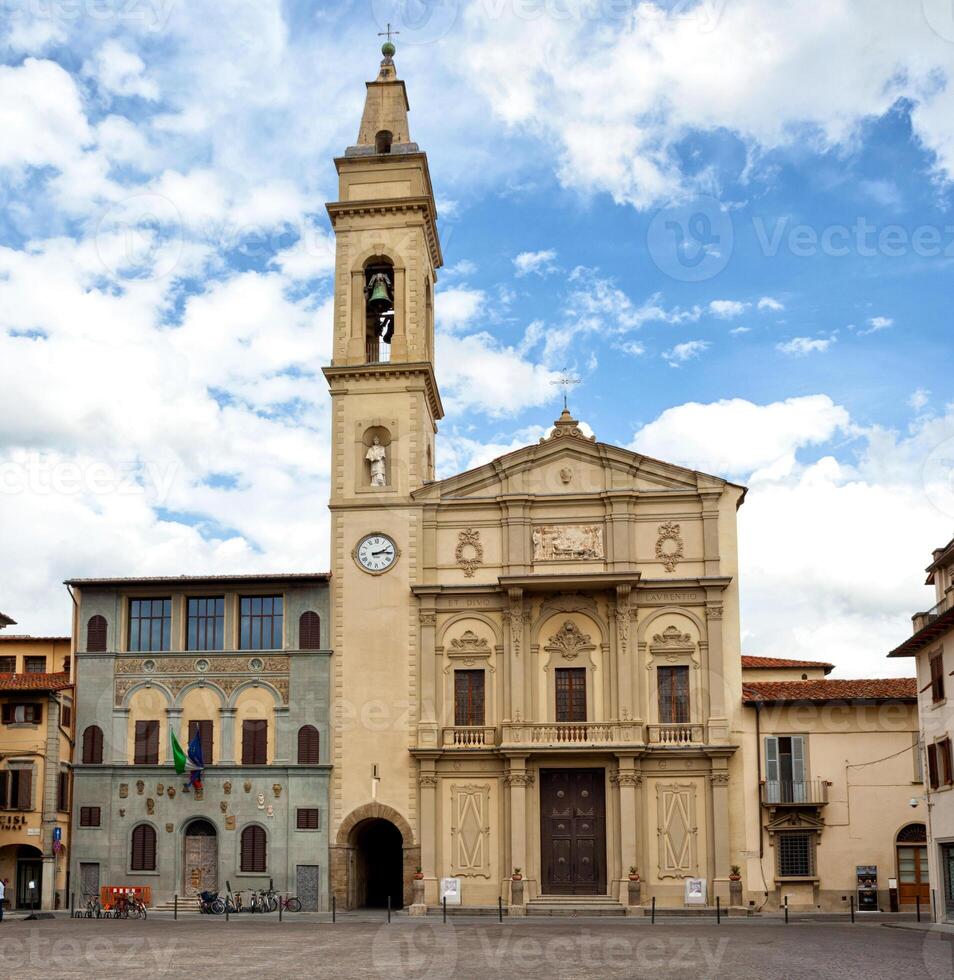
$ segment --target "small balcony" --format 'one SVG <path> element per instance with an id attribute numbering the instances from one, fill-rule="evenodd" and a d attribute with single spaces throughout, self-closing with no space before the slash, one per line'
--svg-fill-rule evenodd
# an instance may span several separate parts
<path id="1" fill-rule="evenodd" d="M 589 748 L 623 747 L 641 744 L 642 740 L 641 724 L 629 721 L 613 722 L 545 723 L 510 723 L 502 725 L 502 745 L 507 747 L 584 749 Z"/>
<path id="2" fill-rule="evenodd" d="M 479 726 L 457 726 L 443 729 L 442 744 L 444 748 L 465 749 L 482 749 L 496 746 L 496 731 L 495 727 Z"/>
<path id="3" fill-rule="evenodd" d="M 828 782 L 824 780 L 778 781 L 764 781 L 761 785 L 761 801 L 764 806 L 772 807 L 787 806 L 820 806 L 828 803 Z"/>
<path id="4" fill-rule="evenodd" d="M 705 743 L 705 726 L 701 724 L 673 724 L 652 724 L 647 726 L 647 744 L 651 746 L 693 746 Z"/>
<path id="5" fill-rule="evenodd" d="M 932 623 L 951 608 L 952 600 L 952 595 L 948 594 L 932 608 L 924 612 L 915 613 L 912 618 L 914 631 L 916 633 Z"/>

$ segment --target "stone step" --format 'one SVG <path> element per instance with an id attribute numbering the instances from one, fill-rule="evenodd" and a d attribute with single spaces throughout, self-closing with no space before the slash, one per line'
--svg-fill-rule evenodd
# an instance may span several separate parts
<path id="1" fill-rule="evenodd" d="M 527 916 L 622 916 L 626 914 L 626 908 L 610 896 L 542 896 L 527 902 L 526 911 Z"/>

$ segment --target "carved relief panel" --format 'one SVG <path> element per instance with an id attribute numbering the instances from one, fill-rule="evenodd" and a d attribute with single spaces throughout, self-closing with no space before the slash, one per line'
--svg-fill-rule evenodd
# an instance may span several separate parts
<path id="1" fill-rule="evenodd" d="M 696 784 L 691 782 L 667 784 L 656 782 L 658 851 L 657 860 L 657 874 L 660 879 L 696 877 L 698 869 L 698 830 L 696 812 Z"/>
<path id="2" fill-rule="evenodd" d="M 491 878 L 490 836 L 490 787 L 486 784 L 451 785 L 451 876 Z"/>

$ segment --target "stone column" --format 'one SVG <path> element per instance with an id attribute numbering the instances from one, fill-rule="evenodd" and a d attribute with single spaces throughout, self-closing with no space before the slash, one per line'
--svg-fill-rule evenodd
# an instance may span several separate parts
<path id="1" fill-rule="evenodd" d="M 419 665 L 420 687 L 421 693 L 417 743 L 419 748 L 437 748 L 439 743 L 440 727 L 437 711 L 437 700 L 436 677 L 438 665 L 435 661 L 436 653 L 436 615 L 432 601 L 425 610 L 422 600 L 420 619 L 420 644 Z"/>
<path id="2" fill-rule="evenodd" d="M 422 759 L 421 764 L 421 771 L 418 779 L 420 788 L 420 830 L 421 868 L 424 874 L 424 880 L 414 882 L 414 890 L 413 903 L 409 911 L 410 915 L 425 915 L 428 898 L 436 905 L 438 900 L 437 835 L 439 831 L 437 817 L 437 799 L 438 777 L 434 769 L 434 759 Z"/>
<path id="3" fill-rule="evenodd" d="M 726 758 L 713 759 L 713 770 L 710 774 L 710 779 L 712 802 L 712 822 L 715 883 L 727 881 L 731 869 L 730 858 L 729 817 L 729 776 Z"/>
<path id="4" fill-rule="evenodd" d="M 709 742 L 725 744 L 728 739 L 728 719 L 726 715 L 726 679 L 724 666 L 722 620 L 723 610 L 721 591 L 714 596 L 707 596 L 706 613 L 708 663 L 709 725 Z"/>
<path id="5" fill-rule="evenodd" d="M 527 788 L 532 784 L 533 778 L 532 774 L 526 770 L 526 757 L 510 758 L 510 766 L 505 775 L 505 783 L 509 787 L 510 803 L 510 848 L 512 869 L 519 867 L 525 876 L 527 869 Z M 525 915 L 523 882 L 515 890 L 511 881 L 511 902 L 510 915 Z M 519 905 L 514 903 L 519 896 Z"/>
<path id="6" fill-rule="evenodd" d="M 220 707 L 219 712 L 220 719 L 219 730 L 219 763 L 223 765 L 231 765 L 235 763 L 235 733 L 234 729 L 236 712 L 236 708 L 226 707 Z"/>
<path id="7" fill-rule="evenodd" d="M 40 899 L 40 906 L 42 910 L 50 911 L 54 909 L 55 891 L 55 854 L 43 854 L 42 861 L 41 881 L 37 883 L 41 890 Z"/>
<path id="8" fill-rule="evenodd" d="M 188 740 L 188 732 L 180 734 L 180 730 L 182 715 L 182 707 L 166 707 L 167 725 L 166 745 L 159 744 L 159 755 L 160 761 L 164 759 L 168 762 L 172 762 L 171 747 L 171 740 L 168 734 L 169 731 L 174 731 L 180 744 Z M 187 744 L 182 747 L 187 749 Z"/>
<path id="9" fill-rule="evenodd" d="M 522 588 L 508 589 L 509 606 L 504 612 L 504 619 L 509 628 L 507 632 L 508 659 L 510 664 L 510 705 L 505 707 L 505 711 L 509 709 L 509 718 L 515 722 L 527 720 L 524 689 L 524 617 Z"/>
<path id="10" fill-rule="evenodd" d="M 634 756 L 619 756 L 619 768 L 611 777 L 612 782 L 617 783 L 619 794 L 620 846 L 620 856 L 619 901 L 625 905 L 629 905 L 629 872 L 631 867 L 636 867 L 641 874 L 644 870 L 639 864 L 637 840 L 637 789 L 641 781 L 641 774 L 634 769 Z"/>
<path id="11" fill-rule="evenodd" d="M 633 717 L 632 690 L 633 686 L 632 671 L 633 661 L 631 651 L 630 631 L 631 621 L 631 587 L 627 585 L 617 586 L 617 595 L 615 608 L 616 652 L 615 660 L 616 668 L 616 679 L 617 719 L 628 719 Z"/>
<path id="12" fill-rule="evenodd" d="M 393 360 L 406 360 L 408 351 L 407 328 L 407 297 L 405 268 L 394 268 L 393 296 L 394 300 L 394 332 L 391 343 Z"/>

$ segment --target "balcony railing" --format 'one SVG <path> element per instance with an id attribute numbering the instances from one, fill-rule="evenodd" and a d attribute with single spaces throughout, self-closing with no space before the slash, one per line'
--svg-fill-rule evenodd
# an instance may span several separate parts
<path id="1" fill-rule="evenodd" d="M 386 363 L 390 361 L 391 348 L 390 344 L 377 338 L 366 340 L 366 351 L 367 363 Z"/>
<path id="2" fill-rule="evenodd" d="M 766 781 L 761 784 L 761 798 L 763 805 L 774 806 L 823 805 L 828 803 L 828 782 L 824 780 L 781 781 Z"/>
<path id="3" fill-rule="evenodd" d="M 701 724 L 688 724 L 653 724 L 648 726 L 648 745 L 687 746 L 705 743 L 705 727 Z"/>
<path id="4" fill-rule="evenodd" d="M 946 596 L 932 608 L 924 612 L 916 613 L 913 617 L 914 632 L 916 633 L 936 620 L 951 607 L 952 597 L 950 594 Z"/>
<path id="5" fill-rule="evenodd" d="M 458 726 L 443 729 L 443 747 L 448 748 L 482 748 L 495 746 L 496 731 L 495 727 L 477 726 Z"/>
<path id="6" fill-rule="evenodd" d="M 633 745 L 642 743 L 641 724 L 626 721 L 622 722 L 538 723 L 510 723 L 502 725 L 502 744 L 506 746 L 549 747 L 597 747 Z"/>

